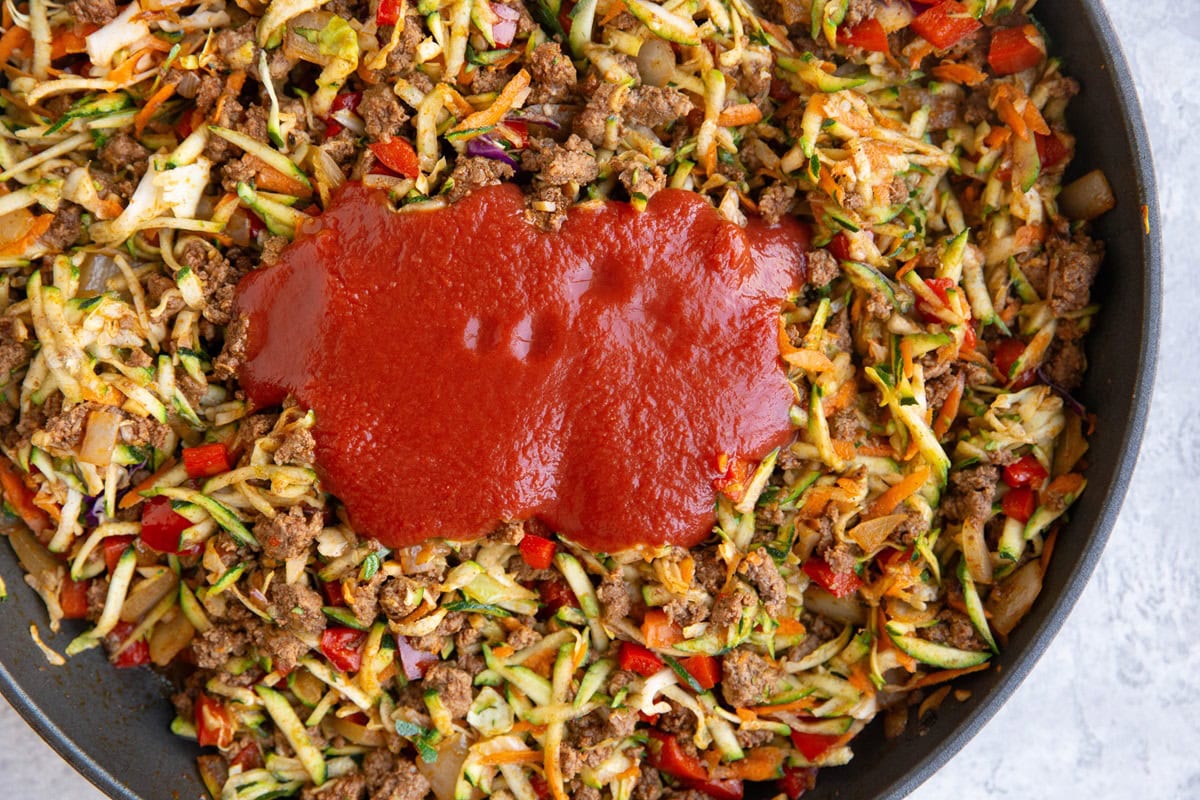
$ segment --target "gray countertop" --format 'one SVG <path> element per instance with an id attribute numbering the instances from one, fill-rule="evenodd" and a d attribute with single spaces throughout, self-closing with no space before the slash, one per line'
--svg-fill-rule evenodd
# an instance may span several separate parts
<path id="1" fill-rule="evenodd" d="M 1195 629 L 1200 597 L 1200 541 L 1191 528 L 1200 513 L 1200 486 L 1183 476 L 1200 474 L 1200 350 L 1195 343 L 1200 333 L 1200 283 L 1191 274 L 1200 222 L 1200 204 L 1186 197 L 1200 182 L 1200 95 L 1189 82 L 1200 77 L 1200 2 L 1167 0 L 1105 0 L 1139 89 L 1157 166 L 1165 244 L 1164 317 L 1157 384 L 1144 447 L 1119 520 L 1097 572 L 1058 637 L 1008 703 L 972 742 L 911 797 L 916 800 L 950 797 L 1031 798 L 1200 798 L 1200 636 Z M 0 699 L 0 798 L 104 799 L 53 752 Z"/>

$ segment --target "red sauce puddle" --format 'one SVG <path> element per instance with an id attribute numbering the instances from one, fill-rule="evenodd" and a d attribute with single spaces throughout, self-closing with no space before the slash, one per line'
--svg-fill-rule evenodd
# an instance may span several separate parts
<path id="1" fill-rule="evenodd" d="M 744 230 L 723 220 L 707 202 L 689 191 L 661 191 L 642 214 L 618 202 L 573 210 L 559 234 L 543 233 L 524 221 L 522 193 L 512 184 L 484 189 L 442 211 L 393 213 L 381 194 L 350 183 L 284 253 L 276 266 L 249 274 L 239 285 L 238 309 L 251 323 L 241 383 L 256 407 L 278 405 L 288 394 L 315 412 L 316 462 L 324 487 L 342 500 L 356 529 L 396 548 L 433 538 L 470 539 L 487 534 L 502 520 L 535 518 L 594 551 L 609 552 L 640 544 L 696 545 L 712 531 L 719 454 L 755 461 L 793 436 L 787 413 L 793 397 L 779 362 L 777 320 L 782 298 L 803 279 L 807 230 L 795 221 L 770 228 L 757 220 Z"/>

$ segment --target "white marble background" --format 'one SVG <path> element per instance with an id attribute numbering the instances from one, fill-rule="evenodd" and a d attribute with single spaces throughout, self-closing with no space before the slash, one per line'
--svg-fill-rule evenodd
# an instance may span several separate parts
<path id="1" fill-rule="evenodd" d="M 1200 454 L 1200 283 L 1192 277 L 1197 245 L 1189 241 L 1200 229 L 1200 202 L 1186 195 L 1200 187 L 1200 68 L 1200 3 L 1196 0 L 1104 0 L 1135 75 L 1157 163 L 1165 248 L 1165 312 L 1157 385 L 1143 452 L 1118 523 L 1097 572 L 1063 630 L 1010 701 L 962 752 L 911 796 L 911 800 L 950 798 L 1142 798 L 1187 800 L 1200 797 L 1200 634 L 1196 625 L 1200 602 L 1200 543 L 1194 527 L 1200 514 Z M 102 796 L 53 752 L 0 699 L 0 799 L 103 800 Z"/>

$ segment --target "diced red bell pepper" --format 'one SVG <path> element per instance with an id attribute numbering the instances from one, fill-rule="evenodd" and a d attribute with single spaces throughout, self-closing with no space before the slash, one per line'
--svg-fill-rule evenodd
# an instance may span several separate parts
<path id="1" fill-rule="evenodd" d="M 87 614 L 87 595 L 90 582 L 86 580 L 77 582 L 68 577 L 64 579 L 61 589 L 59 601 L 65 619 L 85 619 Z"/>
<path id="2" fill-rule="evenodd" d="M 157 496 L 148 499 L 142 506 L 140 537 L 145 544 L 161 552 L 177 554 L 180 552 L 180 537 L 183 531 L 193 523 L 173 510 L 171 500 L 163 496 Z"/>
<path id="3" fill-rule="evenodd" d="M 513 146 L 517 149 L 521 149 L 525 147 L 529 140 L 528 125 L 526 122 L 518 120 L 505 120 L 503 123 L 504 127 L 509 129 L 519 141 L 513 142 Z"/>
<path id="4" fill-rule="evenodd" d="M 949 290 L 957 285 L 951 278 L 930 278 L 925 280 L 926 285 L 941 301 L 944 306 L 949 306 Z M 928 323 L 935 323 L 942 320 L 933 312 L 933 308 L 924 298 L 918 297 L 916 303 L 917 308 L 923 320 Z"/>
<path id="5" fill-rule="evenodd" d="M 346 605 L 344 594 L 341 581 L 330 581 L 330 582 L 322 584 L 321 588 L 329 606 L 334 606 L 341 607 Z"/>
<path id="6" fill-rule="evenodd" d="M 341 671 L 349 673 L 358 672 L 362 663 L 363 647 L 367 635 L 361 631 L 346 627 L 329 627 L 323 631 L 320 642 L 320 648 L 322 652 L 331 663 Z"/>
<path id="7" fill-rule="evenodd" d="M 708 690 L 713 688 L 721 681 L 721 669 L 720 662 L 712 656 L 704 654 L 699 654 L 681 660 L 681 664 L 703 689 Z"/>
<path id="8" fill-rule="evenodd" d="M 532 534 L 526 534 L 522 539 L 519 545 L 520 552 L 525 562 L 534 569 L 548 569 L 552 564 L 557 545 L 554 541 Z"/>
<path id="9" fill-rule="evenodd" d="M 1040 486 L 1048 475 L 1047 471 L 1033 454 L 1026 454 L 1015 462 L 1006 466 L 1003 471 L 1003 480 L 1010 487 L 1015 488 Z"/>
<path id="10" fill-rule="evenodd" d="M 241 748 L 230 760 L 230 767 L 239 766 L 245 771 L 261 768 L 263 764 L 262 754 L 256 742 L 251 741 Z"/>
<path id="11" fill-rule="evenodd" d="M 803 570 L 810 578 L 827 591 L 839 598 L 848 596 L 857 591 L 863 584 L 862 580 L 853 572 L 840 573 L 834 571 L 826 561 L 815 556 L 809 558 L 803 566 Z"/>
<path id="12" fill-rule="evenodd" d="M 784 766 L 784 776 L 777 782 L 779 790 L 790 800 L 799 800 L 804 793 L 815 787 L 815 781 L 818 770 L 814 767 L 794 767 Z"/>
<path id="13" fill-rule="evenodd" d="M 326 118 L 325 138 L 329 139 L 339 134 L 345 128 L 331 116 L 335 112 L 345 110 L 355 111 L 361 101 L 362 95 L 358 92 L 347 92 L 336 95 L 330 105 L 330 116 Z"/>
<path id="14" fill-rule="evenodd" d="M 837 259 L 843 261 L 850 259 L 850 238 L 843 233 L 837 233 L 830 241 L 827 247 L 828 251 Z"/>
<path id="15" fill-rule="evenodd" d="M 401 0 L 381 0 L 377 10 L 376 23 L 378 27 L 387 26 L 394 26 L 399 22 L 402 3 Z"/>
<path id="16" fill-rule="evenodd" d="M 103 539 L 103 552 L 107 570 L 111 573 L 116 567 L 117 563 L 127 547 L 136 539 L 133 535 L 127 536 L 114 536 Z"/>
<path id="17" fill-rule="evenodd" d="M 634 672 L 645 677 L 653 675 L 663 669 L 664 663 L 659 657 L 646 647 L 633 642 L 622 641 L 618 655 L 618 663 L 621 669 Z"/>
<path id="18" fill-rule="evenodd" d="M 1036 495 L 1033 489 L 1027 487 L 1011 488 L 1004 496 L 1001 502 L 1002 510 L 1005 515 L 1025 524 L 1033 514 L 1036 508 Z"/>
<path id="19" fill-rule="evenodd" d="M 19 471 L 7 458 L 0 456 L 0 487 L 4 499 L 10 507 L 34 533 L 43 533 L 52 527 L 48 514 L 33 503 L 35 492 L 27 486 Z"/>
<path id="20" fill-rule="evenodd" d="M 150 660 L 148 642 L 143 638 L 133 643 L 118 655 L 113 663 L 118 668 L 128 668 L 147 665 Z M 110 650 L 114 650 L 122 644 L 134 630 L 134 623 L 120 622 L 114 628 L 105 638 L 106 644 Z"/>
<path id="21" fill-rule="evenodd" d="M 939 50 L 946 50 L 982 27 L 981 23 L 972 16 L 966 6 L 955 0 L 947 0 L 927 10 L 915 18 L 911 24 L 911 29 Z"/>
<path id="22" fill-rule="evenodd" d="M 987 60 L 993 71 L 998 75 L 1006 75 L 1020 72 L 1038 65 L 1046 56 L 1040 33 L 1034 25 L 1026 25 L 1018 27 L 997 29 L 991 38 Z"/>
<path id="23" fill-rule="evenodd" d="M 868 18 L 852 28 L 843 28 L 839 30 L 838 37 L 839 42 L 873 52 L 889 52 L 889 44 L 887 34 L 882 25 L 877 19 Z"/>
<path id="24" fill-rule="evenodd" d="M 1048 169 L 1057 165 L 1067 158 L 1070 152 L 1066 144 L 1061 140 L 1057 134 L 1053 132 L 1049 134 L 1035 134 L 1036 145 L 1040 164 L 1043 169 Z"/>
<path id="25" fill-rule="evenodd" d="M 182 452 L 183 463 L 190 478 L 195 479 L 210 477 L 230 470 L 230 460 L 228 447 L 224 443 L 218 442 L 194 447 L 184 448 Z"/>
<path id="26" fill-rule="evenodd" d="M 531 786 L 539 800 L 550 800 L 553 795 L 548 782 L 540 774 L 534 773 L 529 778 Z"/>
<path id="27" fill-rule="evenodd" d="M 817 734 L 793 730 L 790 735 L 793 744 L 808 761 L 814 761 L 818 759 L 835 746 L 841 737 L 835 735 Z"/>
<path id="28" fill-rule="evenodd" d="M 198 744 L 203 747 L 213 746 L 221 748 L 229 747 L 233 742 L 235 725 L 232 715 L 223 703 L 201 692 L 194 704 L 194 719 Z"/>
<path id="29" fill-rule="evenodd" d="M 401 138 L 393 138 L 386 141 L 371 143 L 369 147 L 379 161 L 391 171 L 406 178 L 415 179 L 420 176 L 420 168 L 417 154 L 409 142 Z"/>
<path id="30" fill-rule="evenodd" d="M 397 647 L 401 660 L 401 664 L 406 678 L 411 681 L 422 679 L 431 666 L 440 660 L 439 655 L 414 648 L 403 635 L 396 637 Z"/>
<path id="31" fill-rule="evenodd" d="M 648 762 L 656 769 L 681 781 L 686 787 L 704 793 L 717 800 L 740 800 L 745 794 L 742 780 L 733 779 L 717 780 L 711 779 L 705 766 L 699 757 L 684 750 L 674 736 L 652 729 L 649 733 L 654 742 L 648 749 Z"/>
<path id="32" fill-rule="evenodd" d="M 552 615 L 565 606 L 579 608 L 579 603 L 574 593 L 564 579 L 556 575 L 552 578 L 537 582 L 537 590 L 541 596 L 545 612 Z"/>
<path id="33" fill-rule="evenodd" d="M 1026 347 L 1025 343 L 1016 338 L 1004 339 L 997 344 L 993 352 L 993 360 L 997 368 L 1010 383 L 1013 389 L 1024 388 L 1032 384 L 1035 374 L 1031 371 L 1026 371 L 1022 375 L 1014 377 L 1011 374 L 1014 365 L 1024 352 Z"/>
<path id="34" fill-rule="evenodd" d="M 726 454 L 721 454 L 717 459 L 717 468 L 722 474 L 717 478 L 713 480 L 714 489 L 736 502 L 741 500 L 744 495 L 750 472 L 750 463 L 740 458 L 731 457 Z"/>

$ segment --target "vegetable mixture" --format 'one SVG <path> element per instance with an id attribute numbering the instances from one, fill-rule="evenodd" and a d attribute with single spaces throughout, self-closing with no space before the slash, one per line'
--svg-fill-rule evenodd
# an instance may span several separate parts
<path id="1" fill-rule="evenodd" d="M 710 0 L 187 0 L 5 0 L 0 48 L 7 86 L 0 90 L 0 468 L 9 540 L 48 610 L 50 630 L 80 630 L 65 655 L 103 646 L 115 666 L 190 664 L 172 729 L 203 747 L 198 767 L 214 798 L 511 800 L 797 797 L 816 784 L 818 768 L 849 763 L 855 736 L 876 717 L 895 736 L 943 703 L 959 675 L 983 669 L 1036 599 L 1060 524 L 1082 490 L 1090 416 L 1070 394 L 1082 381 L 1091 287 L 1104 252 L 1086 225 L 1115 202 L 1100 171 L 1062 187 L 1074 147 L 1063 114 L 1078 85 L 1062 73 L 1025 1 Z M 533 520 L 507 521 L 486 539 L 390 550 L 357 534 L 313 472 L 313 414 L 296 405 L 251 410 L 237 387 L 246 329 L 231 311 L 238 278 L 275 260 L 301 223 L 348 179 L 384 189 L 399 209 L 431 209 L 503 180 L 523 187 L 529 222 L 554 231 L 572 204 L 607 199 L 643 204 L 666 186 L 698 192 L 732 222 L 800 216 L 814 231 L 805 284 L 781 310 L 778 347 L 794 392 L 795 441 L 756 464 L 725 458 L 714 491 L 717 526 L 699 548 L 589 553 Z"/>

